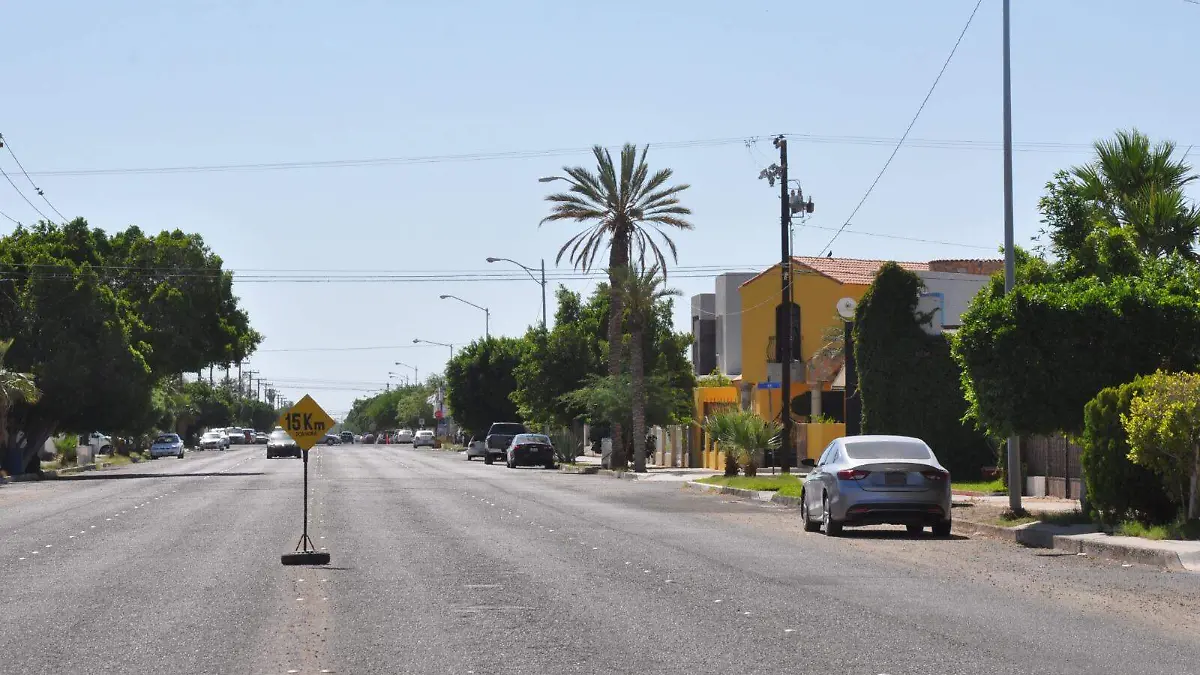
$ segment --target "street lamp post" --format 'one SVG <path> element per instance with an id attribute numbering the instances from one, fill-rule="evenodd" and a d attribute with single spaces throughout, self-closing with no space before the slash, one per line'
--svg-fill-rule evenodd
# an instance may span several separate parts
<path id="1" fill-rule="evenodd" d="M 431 341 L 418 338 L 414 338 L 413 341 L 414 344 L 421 344 L 421 343 L 447 347 L 450 349 L 450 356 L 451 360 L 453 359 L 454 349 L 453 344 Z"/>
<path id="2" fill-rule="evenodd" d="M 541 276 L 540 280 L 533 275 L 533 270 L 525 265 L 512 259 L 495 257 L 489 257 L 485 259 L 489 263 L 501 261 L 513 263 L 524 270 L 534 282 L 539 284 L 542 289 L 542 323 L 544 329 L 548 327 L 547 320 L 547 307 L 546 288 L 545 267 L 544 258 L 542 259 L 540 268 Z"/>
<path id="3" fill-rule="evenodd" d="M 393 372 L 389 371 L 389 380 L 388 385 L 390 388 L 390 380 L 394 378 L 399 380 L 407 386 L 407 376 L 403 375 Z"/>
<path id="4" fill-rule="evenodd" d="M 412 382 L 419 383 L 419 370 L 415 367 L 398 361 L 393 363 L 396 365 L 401 366 L 412 369 L 414 373 Z"/>
<path id="5" fill-rule="evenodd" d="M 453 299 L 482 311 L 485 313 L 485 338 L 490 337 L 490 312 L 487 307 L 480 306 L 454 295 L 444 294 L 439 296 L 442 300 L 449 299 Z"/>
<path id="6" fill-rule="evenodd" d="M 1011 102 L 1010 51 L 1010 0 L 1004 0 L 1002 14 L 1002 56 L 1003 60 L 1002 77 L 1003 157 L 1003 185 L 1005 264 L 1005 294 L 1011 293 L 1015 282 L 1015 263 L 1013 197 L 1013 176 Z M 1018 436 L 1009 436 L 1007 440 L 1007 466 L 1009 506 L 1011 511 L 1019 513 L 1022 509 L 1022 491 L 1024 480 L 1021 470 L 1020 443 Z"/>

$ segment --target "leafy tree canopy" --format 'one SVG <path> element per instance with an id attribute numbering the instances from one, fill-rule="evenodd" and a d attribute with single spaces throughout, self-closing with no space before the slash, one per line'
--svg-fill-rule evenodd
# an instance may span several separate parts
<path id="1" fill-rule="evenodd" d="M 448 402 L 456 422 L 473 435 L 485 433 L 493 422 L 520 421 L 518 409 L 512 395 L 517 388 L 516 371 L 528 346 L 524 338 L 492 337 L 473 342 L 458 352 L 447 365 L 446 374 Z"/>

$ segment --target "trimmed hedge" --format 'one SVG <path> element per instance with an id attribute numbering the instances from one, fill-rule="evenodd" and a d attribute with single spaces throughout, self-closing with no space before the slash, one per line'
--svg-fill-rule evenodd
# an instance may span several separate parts
<path id="1" fill-rule="evenodd" d="M 855 353 L 862 406 L 862 430 L 864 434 L 896 434 L 921 438 L 932 448 L 941 462 L 955 477 L 969 480 L 979 478 L 982 467 L 995 464 L 995 452 L 989 440 L 972 426 L 962 421 L 969 407 L 960 387 L 961 372 L 952 357 L 948 340 L 942 335 L 927 335 L 920 325 L 929 317 L 916 317 L 917 305 L 922 282 L 917 275 L 890 261 L 884 265 L 858 305 L 855 318 Z"/>
<path id="2" fill-rule="evenodd" d="M 1131 401 L 1144 387 L 1144 377 L 1129 383 L 1101 390 L 1084 408 L 1084 427 L 1081 463 L 1087 486 L 1089 505 L 1096 518 L 1103 523 L 1113 525 L 1128 519 L 1135 519 L 1147 525 L 1166 524 L 1174 519 L 1179 506 L 1171 500 L 1159 476 L 1149 469 L 1133 463 L 1129 458 L 1127 437 L 1120 418 L 1129 411 Z"/>

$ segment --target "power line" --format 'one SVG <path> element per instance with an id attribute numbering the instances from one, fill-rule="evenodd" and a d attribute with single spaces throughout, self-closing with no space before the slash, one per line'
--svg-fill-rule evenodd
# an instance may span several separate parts
<path id="1" fill-rule="evenodd" d="M 842 232 L 850 223 L 873 191 L 892 162 L 923 111 L 954 56 L 983 0 L 978 0 L 950 52 L 920 105 L 907 127 L 878 174 L 852 212 L 839 229 L 817 255 L 824 255 L 829 248 Z"/>
<path id="2" fill-rule="evenodd" d="M 20 189 L 8 174 L 0 166 L 0 173 L 28 205 L 32 208 L 46 221 L 53 221 L 49 217 L 36 206 Z"/>
<path id="3" fill-rule="evenodd" d="M 239 171 L 244 172 L 391 166 L 524 159 L 579 155 L 591 152 L 591 147 L 487 152 L 398 157 L 357 158 L 328 160 L 304 160 L 281 162 L 258 162 L 139 167 L 57 169 L 30 171 L 27 175 L 74 177 L 115 175 L 178 174 Z M 890 137 L 858 136 L 838 136 L 785 133 L 790 141 L 815 144 L 893 146 L 901 139 Z M 910 148 L 1002 151 L 1002 145 L 998 142 L 967 139 L 930 139 L 910 138 L 903 141 Z M 682 149 L 716 147 L 752 142 L 762 135 L 649 143 L 650 147 L 660 149 Z M 1093 148 L 1089 143 L 1049 142 L 1024 142 L 1014 144 L 1014 150 L 1024 152 L 1074 153 L 1089 151 Z"/>
<path id="4" fill-rule="evenodd" d="M 20 221 L 13 218 L 4 212 L 0 211 L 0 216 L 6 219 L 19 226 L 21 225 Z"/>
<path id="5" fill-rule="evenodd" d="M 43 190 L 36 185 L 15 154 L 11 147 L 11 143 L 0 132 L 0 146 L 6 147 L 10 155 L 13 159 L 33 188 L 36 194 L 38 194 L 55 213 L 65 222 L 68 220 L 49 200 L 45 195 Z"/>
<path id="6" fill-rule="evenodd" d="M 995 246 L 976 245 L 963 243 L 919 238 L 900 235 L 894 235 L 882 233 L 869 232 L 858 230 L 848 230 L 844 233 L 859 235 L 931 244 L 977 249 L 981 250 L 996 251 L 999 245 Z M 817 226 L 809 224 L 805 224 L 803 228 L 809 228 L 830 231 L 839 231 L 839 228 Z"/>

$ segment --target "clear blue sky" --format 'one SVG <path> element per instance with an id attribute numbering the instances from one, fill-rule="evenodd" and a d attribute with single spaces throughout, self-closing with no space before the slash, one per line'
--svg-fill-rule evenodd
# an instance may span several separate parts
<path id="1" fill-rule="evenodd" d="M 797 2 L 553 2 L 237 1 L 47 0 L 5 7 L 0 128 L 30 171 L 436 156 L 710 139 L 760 139 L 748 149 L 742 142 L 650 149 L 651 164 L 672 167 L 692 188 L 684 195 L 697 230 L 678 235 L 680 265 L 766 265 L 778 258 L 778 201 L 757 172 L 772 160 L 771 133 L 790 133 L 792 174 L 816 200 L 816 214 L 797 233 L 797 253 L 816 254 L 849 215 L 892 149 L 886 145 L 829 141 L 831 137 L 897 138 L 903 132 L 974 6 L 973 0 Z M 487 255 L 548 262 L 575 227 L 561 223 L 538 228 L 548 187 L 535 179 L 589 159 L 585 153 L 568 155 L 277 171 L 34 176 L 58 209 L 108 230 L 180 228 L 201 233 L 233 270 L 497 271 Z M 1088 142 L 1131 125 L 1185 147 L 1200 140 L 1195 118 L 1200 96 L 1193 80 L 1200 6 L 1181 0 L 1016 0 L 1013 22 L 1016 229 L 1021 243 L 1037 232 L 1036 200 L 1055 169 L 1088 160 Z M 905 146 L 833 251 L 835 256 L 908 259 L 987 256 L 1002 241 L 1000 75 L 1000 0 L 986 0 L 910 138 L 965 141 L 948 147 Z M 409 345 L 414 337 L 462 344 L 482 334 L 482 312 L 437 297 L 448 292 L 492 309 L 492 334 L 518 335 L 539 315 L 539 288 L 528 281 L 348 284 L 239 283 L 236 288 L 265 341 L 252 366 L 298 399 L 304 378 L 381 387 L 397 359 L 429 372 L 443 368 L 444 348 L 294 352 L 283 349 Z M 326 388 L 310 390 L 329 411 L 342 414 L 361 392 Z M 686 296 L 712 289 L 711 278 L 679 278 L 678 326 L 687 327 Z M 0 183 L 0 210 L 24 221 L 37 216 L 6 183 Z M 866 235 L 855 231 L 953 242 L 958 245 L 930 244 Z"/>

